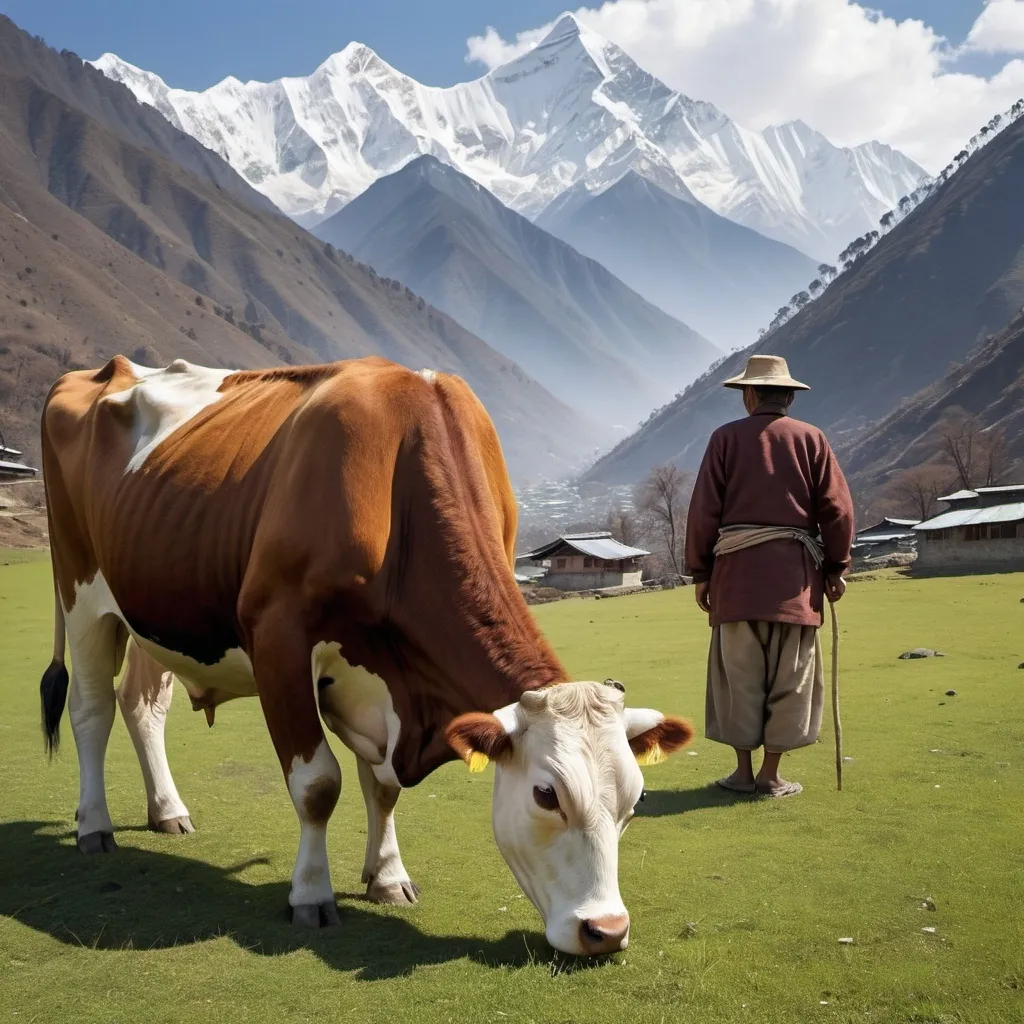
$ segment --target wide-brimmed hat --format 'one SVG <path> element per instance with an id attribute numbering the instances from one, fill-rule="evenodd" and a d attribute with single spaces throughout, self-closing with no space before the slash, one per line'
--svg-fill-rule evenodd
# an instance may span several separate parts
<path id="1" fill-rule="evenodd" d="M 758 354 L 749 357 L 743 374 L 726 380 L 723 385 L 730 388 L 741 389 L 747 386 L 774 387 L 796 390 L 810 390 L 809 386 L 791 377 L 786 360 L 780 356 Z"/>

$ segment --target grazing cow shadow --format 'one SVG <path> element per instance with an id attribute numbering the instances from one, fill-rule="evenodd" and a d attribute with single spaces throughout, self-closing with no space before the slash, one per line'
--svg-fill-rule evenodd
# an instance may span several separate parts
<path id="1" fill-rule="evenodd" d="M 251 884 L 236 877 L 239 872 L 267 861 L 261 857 L 225 869 L 169 852 L 124 847 L 110 856 L 81 856 L 61 824 L 50 822 L 11 822 L 0 824 L 0 850 L 4 850 L 5 870 L 0 883 L 0 914 L 67 944 L 98 949 L 159 949 L 229 937 L 245 950 L 259 955 L 280 956 L 304 948 L 335 970 L 353 973 L 357 980 L 375 980 L 405 976 L 418 967 L 465 959 L 490 967 L 521 967 L 540 963 L 559 973 L 598 966 L 602 961 L 588 961 L 554 954 L 541 933 L 510 931 L 502 939 L 426 934 L 407 918 L 410 910 L 392 911 L 356 901 L 340 903 L 341 927 L 306 932 L 290 925 L 287 909 L 288 883 Z"/>
<path id="2" fill-rule="evenodd" d="M 748 802 L 754 799 L 753 795 L 738 793 L 724 789 L 712 783 L 703 788 L 688 790 L 646 790 L 644 800 L 636 806 L 636 817 L 657 817 L 674 816 L 701 809 L 726 807 L 743 802 Z"/>

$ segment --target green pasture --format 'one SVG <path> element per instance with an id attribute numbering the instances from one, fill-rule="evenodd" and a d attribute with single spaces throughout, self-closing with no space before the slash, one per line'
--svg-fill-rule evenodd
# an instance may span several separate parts
<path id="1" fill-rule="evenodd" d="M 352 758 L 335 742 L 347 782 L 331 827 L 332 868 L 344 926 L 314 934 L 291 929 L 286 917 L 287 887 L 297 843 L 297 823 L 256 700 L 221 707 L 212 731 L 178 690 L 167 727 L 170 764 L 198 831 L 178 838 L 148 833 L 141 775 L 123 722 L 117 718 L 107 761 L 108 794 L 121 850 L 113 856 L 85 858 L 74 849 L 73 820 L 78 784 L 73 738 L 65 715 L 62 753 L 48 764 L 38 725 L 38 680 L 50 657 L 52 598 L 48 560 L 0 558 L 0 1021 L 49 1022 L 428 1022 L 890 1022 L 986 1024 L 1024 1020 L 1024 671 L 1024 575 L 916 581 L 891 573 L 853 583 L 841 606 L 843 719 L 847 762 L 843 793 L 835 791 L 830 714 L 819 744 L 785 759 L 783 771 L 806 786 L 803 795 L 780 802 L 730 796 L 707 785 L 730 769 L 730 752 L 702 739 L 706 624 L 687 589 L 611 600 L 568 601 L 537 609 L 538 618 L 576 676 L 624 680 L 629 701 L 691 717 L 699 731 L 690 751 L 645 771 L 648 796 L 621 843 L 620 882 L 633 922 L 630 949 L 595 966 L 553 956 L 490 836 L 490 770 L 476 776 L 451 763 L 401 798 L 397 822 L 405 863 L 423 892 L 418 906 L 399 910 L 371 906 L 357 899 L 366 825 Z M 899 661 L 899 653 L 916 645 L 940 648 L 943 659 Z"/>

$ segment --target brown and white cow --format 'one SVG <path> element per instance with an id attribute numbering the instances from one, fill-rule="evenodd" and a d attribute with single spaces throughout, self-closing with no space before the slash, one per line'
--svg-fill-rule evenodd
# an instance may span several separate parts
<path id="1" fill-rule="evenodd" d="M 43 463 L 57 601 L 54 658 L 41 683 L 44 729 L 52 751 L 67 694 L 79 761 L 78 847 L 88 853 L 115 849 L 103 780 L 105 751 L 115 712 L 114 686 L 130 638 L 138 648 L 118 694 L 147 782 L 151 825 L 171 832 L 191 828 L 167 766 L 162 733 L 173 671 L 211 720 L 215 706 L 234 697 L 258 695 L 301 827 L 289 901 L 295 923 L 316 926 L 338 922 L 327 857 L 326 826 L 340 793 L 340 768 L 324 736 L 320 716 L 356 755 L 368 816 L 366 875 L 371 898 L 415 900 L 416 891 L 401 863 L 392 815 L 398 794 L 458 754 L 473 770 L 494 761 L 493 828 L 501 854 L 543 918 L 550 944 L 565 952 L 594 955 L 625 947 L 630 923 L 617 886 L 617 843 L 643 790 L 639 763 L 655 762 L 690 741 L 690 725 L 648 709 L 626 709 L 619 689 L 596 683 L 572 682 L 538 629 L 513 580 L 516 507 L 493 423 L 473 393 L 458 377 L 407 370 L 377 357 L 302 368 L 233 372 L 174 362 L 164 369 L 143 368 L 118 355 L 100 370 L 68 373 L 50 391 L 42 418 Z M 65 632 L 73 668 L 70 685 L 64 663 Z"/>

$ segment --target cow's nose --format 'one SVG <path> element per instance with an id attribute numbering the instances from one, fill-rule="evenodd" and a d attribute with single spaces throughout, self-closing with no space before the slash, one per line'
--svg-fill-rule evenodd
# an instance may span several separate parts
<path id="1" fill-rule="evenodd" d="M 609 915 L 582 921 L 579 928 L 581 945 L 586 955 L 597 955 L 615 952 L 627 946 L 629 927 L 629 914 L 620 915 Z"/>

